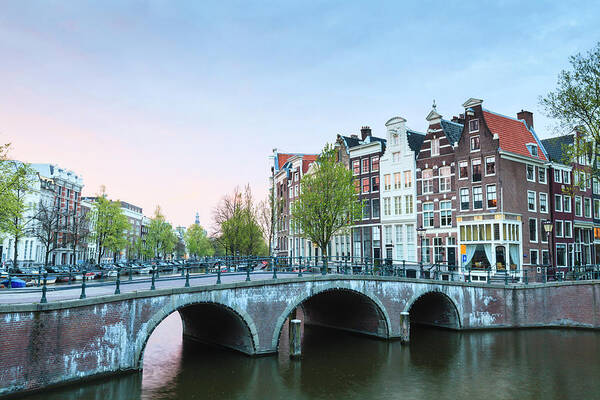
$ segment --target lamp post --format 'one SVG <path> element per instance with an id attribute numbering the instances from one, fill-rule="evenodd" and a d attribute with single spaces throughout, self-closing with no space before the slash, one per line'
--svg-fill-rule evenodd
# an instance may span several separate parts
<path id="1" fill-rule="evenodd" d="M 420 274 L 419 278 L 422 278 L 423 270 L 423 261 L 424 256 L 423 245 L 423 238 L 425 234 L 426 229 L 421 226 L 420 227 L 416 229 L 420 240 L 420 268 Z"/>
<path id="2" fill-rule="evenodd" d="M 552 256 L 551 245 L 552 235 L 553 225 L 554 227 L 553 221 L 549 220 L 545 220 L 543 223 L 543 227 L 545 232 L 546 232 L 548 245 L 549 257 L 549 263 L 551 267 L 553 265 Z M 545 269 L 544 278 L 544 282 L 548 281 L 547 280 L 547 266 Z"/>

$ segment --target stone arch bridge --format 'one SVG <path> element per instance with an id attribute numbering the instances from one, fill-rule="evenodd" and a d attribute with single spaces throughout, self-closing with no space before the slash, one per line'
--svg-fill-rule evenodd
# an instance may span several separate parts
<path id="1" fill-rule="evenodd" d="M 233 348 L 249 355 L 265 355 L 277 352 L 281 330 L 289 317 L 298 307 L 302 308 L 305 322 L 369 335 L 383 339 L 408 339 L 406 329 L 402 322 L 408 312 L 411 322 L 459 330 L 476 329 L 533 327 L 600 327 L 600 294 L 598 281 L 554 283 L 543 285 L 500 286 L 484 284 L 384 277 L 326 275 L 131 292 L 122 294 L 40 304 L 0 304 L 0 395 L 34 390 L 75 380 L 142 369 L 145 345 L 152 332 L 164 318 L 176 311 L 182 316 L 184 337 Z"/>

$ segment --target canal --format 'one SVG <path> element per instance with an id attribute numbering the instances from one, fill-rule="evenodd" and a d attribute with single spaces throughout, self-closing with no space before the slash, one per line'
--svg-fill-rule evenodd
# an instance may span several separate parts
<path id="1" fill-rule="evenodd" d="M 282 335 L 282 351 L 278 356 L 253 358 L 234 352 L 182 341 L 180 316 L 176 313 L 164 320 L 150 338 L 145 355 L 143 372 L 70 386 L 27 397 L 26 400 L 95 400 L 140 399 L 155 400 L 170 399 L 400 399 L 585 399 L 600 398 L 600 333 L 586 330 L 518 330 L 471 332 L 459 332 L 422 328 L 413 329 L 409 346 L 313 327 L 305 327 L 302 360 L 294 361 L 288 359 L 286 331 Z"/>

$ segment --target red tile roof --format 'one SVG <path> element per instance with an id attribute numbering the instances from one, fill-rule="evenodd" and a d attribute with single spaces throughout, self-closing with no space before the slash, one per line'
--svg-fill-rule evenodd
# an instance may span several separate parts
<path id="1" fill-rule="evenodd" d="M 292 157 L 295 154 L 291 154 L 279 153 L 277 155 L 278 165 L 278 169 L 281 169 L 288 159 Z"/>
<path id="2" fill-rule="evenodd" d="M 507 151 L 530 158 L 543 160 L 547 161 L 543 151 L 533 133 L 528 129 L 523 121 L 515 119 L 485 110 L 483 112 L 486 124 L 493 134 L 497 134 L 499 138 L 499 144 L 501 149 Z M 535 157 L 531 155 L 526 145 L 532 143 L 538 147 L 538 156 Z"/>
<path id="3" fill-rule="evenodd" d="M 317 159 L 317 155 L 304 155 L 303 157 L 302 170 L 303 174 L 307 172 L 310 165 Z"/>

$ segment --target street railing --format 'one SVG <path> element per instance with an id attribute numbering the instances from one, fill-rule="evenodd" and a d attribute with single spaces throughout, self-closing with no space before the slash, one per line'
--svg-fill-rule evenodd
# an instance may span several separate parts
<path id="1" fill-rule="evenodd" d="M 418 263 L 413 261 L 351 257 L 301 257 L 232 257 L 206 258 L 189 262 L 183 265 L 163 265 L 163 274 L 170 269 L 170 274 L 160 275 L 161 266 L 152 266 L 148 275 L 132 278 L 148 268 L 139 268 L 131 265 L 110 270 L 94 269 L 61 273 L 48 273 L 40 268 L 37 274 L 24 274 L 4 273 L 3 283 L 7 290 L 20 293 L 33 292 L 40 293 L 40 303 L 46 303 L 48 299 L 47 295 L 49 291 L 54 293 L 80 288 L 79 299 L 86 299 L 89 288 L 106 287 L 114 287 L 114 294 L 120 294 L 123 287 L 133 283 L 140 284 L 148 284 L 148 290 L 156 290 L 157 282 L 174 281 L 184 279 L 183 287 L 190 287 L 190 280 L 201 278 L 212 278 L 216 284 L 221 284 L 223 276 L 234 276 L 243 277 L 245 281 L 251 281 L 254 274 L 261 274 L 271 279 L 282 277 L 298 277 L 331 274 L 365 276 L 383 276 L 407 279 L 424 279 L 442 281 L 458 281 L 499 285 L 530 284 L 543 284 L 551 281 L 574 280 L 600 280 L 600 265 L 586 265 L 568 269 L 554 268 L 548 265 L 541 265 L 522 270 L 513 269 L 493 271 L 490 267 L 483 268 L 460 270 L 455 266 L 440 262 L 429 264 Z M 17 279 L 28 280 L 33 287 L 19 288 L 11 288 Z M 58 280 L 66 280 L 65 284 L 50 284 Z M 82 282 L 71 283 L 76 279 Z M 534 269 L 536 276 L 531 276 Z"/>

